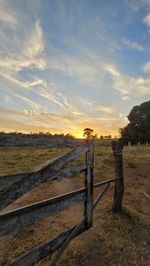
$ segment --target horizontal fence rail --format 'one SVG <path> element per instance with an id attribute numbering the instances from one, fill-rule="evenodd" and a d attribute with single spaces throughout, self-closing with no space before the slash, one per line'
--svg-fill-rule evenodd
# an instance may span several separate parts
<path id="1" fill-rule="evenodd" d="M 31 173 L 21 173 L 17 174 L 9 175 L 0 176 L 0 193 L 5 191 L 9 189 L 10 187 L 11 186 L 17 182 L 22 180 L 23 179 L 28 177 L 28 175 L 30 175 L 34 172 L 29 172 Z M 86 164 L 83 164 L 79 165 L 74 165 L 63 168 L 62 170 L 55 175 L 54 176 L 50 176 L 49 179 L 51 181 L 55 180 L 55 179 L 68 178 L 72 177 L 80 173 L 86 169 Z"/>
<path id="2" fill-rule="evenodd" d="M 78 190 L 53 198 L 36 203 L 22 208 L 17 209 L 13 211 L 5 213 L 0 215 L 0 236 L 9 233 L 14 230 L 18 228 L 21 228 L 22 226 L 29 225 L 45 218 L 51 215 L 53 215 L 68 208 L 76 205 L 85 200 L 85 188 Z"/>
<path id="3" fill-rule="evenodd" d="M 52 180 L 75 176 L 83 172 L 85 173 L 85 187 L 70 192 L 56 197 L 45 200 L 23 207 L 13 210 L 14 211 L 1 212 L 0 217 L 0 236 L 3 236 L 11 232 L 24 226 L 30 225 L 57 213 L 81 203 L 84 203 L 84 215 L 80 223 L 68 230 L 62 233 L 53 239 L 35 248 L 31 251 L 21 256 L 8 265 L 17 266 L 21 266 L 23 265 L 30 266 L 56 251 L 58 251 L 52 262 L 51 266 L 55 266 L 57 263 L 64 250 L 71 240 L 92 226 L 93 218 L 93 211 L 96 206 L 109 187 L 110 183 L 114 182 L 116 179 L 114 178 L 93 184 L 94 153 L 93 141 L 88 140 L 81 146 L 76 148 L 63 155 L 51 160 L 45 162 L 42 166 L 38 167 L 33 171 L 29 173 L 23 173 L 14 175 L 0 176 L 0 210 L 4 208 L 42 182 L 46 182 Z M 85 163 L 80 165 L 66 166 L 69 163 L 84 154 L 86 154 Z M 102 190 L 94 202 L 93 190 L 98 187 L 102 187 Z"/>
<path id="4" fill-rule="evenodd" d="M 51 215 L 53 215 L 68 208 L 76 205 L 80 203 L 85 201 L 86 197 L 86 187 L 79 189 L 63 195 L 53 198 L 32 204 L 25 207 L 19 208 L 13 211 L 5 212 L 7 213 L 0 214 L 0 236 L 7 234 L 26 225 L 29 225 L 36 222 L 41 220 Z M 93 187 L 99 187 L 110 183 L 115 181 L 115 179 L 110 179 L 105 181 L 94 184 Z"/>
<path id="5" fill-rule="evenodd" d="M 73 160 L 74 160 L 81 155 L 88 151 L 88 147 L 87 146 L 85 147 L 80 147 L 71 151 L 64 155 L 59 157 L 56 159 L 52 161 L 47 165 L 36 171 L 28 174 L 27 176 L 25 173 L 25 177 L 15 183 L 6 190 L 0 193 L 0 210 L 6 207 L 14 201 L 20 197 L 40 183 L 49 180 L 55 175 L 68 163 Z"/>
<path id="6" fill-rule="evenodd" d="M 26 253 L 25 255 L 21 256 L 9 265 L 11 266 L 20 266 L 25 265 L 27 266 L 32 265 L 42 259 L 47 256 L 51 256 L 55 251 L 64 246 L 68 238 L 69 241 L 82 233 L 87 230 L 87 229 L 84 222 L 86 222 L 85 221 L 84 217 L 79 225 L 81 225 L 80 226 L 76 232 L 75 230 L 78 225 L 77 225 L 66 231 L 62 233 L 58 236 L 51 240 L 46 243 L 42 244 L 39 246 L 35 248 L 30 252 Z M 104 186 L 104 188 L 98 197 L 95 201 L 93 205 L 93 209 L 94 209 L 106 191 L 110 184 L 111 183 L 115 181 L 115 179 L 110 179 L 95 184 L 92 186 L 96 188 L 99 187 Z M 56 261 L 53 261 L 51 265 L 51 266 L 55 265 L 57 265 L 53 263 Z M 84 188 L 80 190 L 85 190 L 85 188 Z M 72 235 L 73 231 L 75 233 Z M 56 260 L 58 259 L 56 255 Z"/>
<path id="7" fill-rule="evenodd" d="M 25 265 L 28 266 L 32 265 L 37 262 L 46 257 L 51 255 L 57 250 L 62 247 L 62 246 L 67 239 L 74 230 L 75 229 L 77 225 L 68 230 L 66 231 L 65 231 L 58 236 L 51 240 L 46 243 L 43 244 L 34 249 L 30 252 L 25 254 L 25 255 L 19 257 L 13 262 L 8 266 L 21 266 Z M 86 230 L 85 227 L 85 225 L 81 225 L 83 226 L 76 233 L 73 238 L 74 238 L 79 235 Z"/>
<path id="8" fill-rule="evenodd" d="M 101 186 L 109 183 L 109 184 L 115 181 L 115 178 L 113 178 L 111 179 L 105 180 L 94 184 L 93 186 L 94 188 L 99 187 Z"/>

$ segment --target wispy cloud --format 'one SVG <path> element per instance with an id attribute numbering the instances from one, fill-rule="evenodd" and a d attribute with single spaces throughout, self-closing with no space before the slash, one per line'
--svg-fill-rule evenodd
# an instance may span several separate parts
<path id="1" fill-rule="evenodd" d="M 44 52 L 45 46 L 43 32 L 39 18 L 34 21 L 25 19 L 25 14 L 21 11 L 23 10 L 15 9 L 10 1 L 5 1 L 1 0 L 0 3 L 0 20 L 2 24 L 0 35 L 1 42 L 0 43 L 0 75 L 4 77 L 9 83 L 12 82 L 18 87 L 27 88 L 34 84 L 34 80 L 27 80 L 25 81 L 21 71 L 35 69 L 41 70 L 45 69 L 45 65 Z"/>
<path id="2" fill-rule="evenodd" d="M 109 114 L 111 114 L 115 112 L 117 110 L 113 107 L 109 106 L 99 106 L 97 110 L 104 113 Z"/>
<path id="3" fill-rule="evenodd" d="M 32 29 L 27 41 L 26 40 L 25 46 L 23 50 L 23 54 L 27 57 L 30 58 L 34 58 L 41 55 L 45 48 L 44 39 L 42 28 L 40 22 L 40 20 L 37 20 L 34 25 L 33 29 Z"/>
<path id="4" fill-rule="evenodd" d="M 41 104 L 36 102 L 36 101 L 33 100 L 28 97 L 26 97 L 22 95 L 16 93 L 12 94 L 17 97 L 18 99 L 19 97 L 20 102 L 26 103 L 28 107 L 29 108 L 33 110 L 38 111 L 42 108 L 42 105 Z"/>
<path id="5" fill-rule="evenodd" d="M 149 78 L 145 78 L 141 76 L 136 77 L 132 76 L 129 76 L 125 75 L 118 70 L 114 65 L 107 65 L 106 64 L 105 69 L 111 76 L 114 83 L 114 89 L 121 93 L 121 94 L 129 97 L 132 96 L 132 97 L 136 95 L 138 96 L 139 95 L 141 96 L 150 94 L 150 80 Z"/>
<path id="6" fill-rule="evenodd" d="M 85 126 L 90 126 L 102 133 L 111 130 L 113 133 L 119 127 L 125 123 L 124 117 L 129 111 L 131 101 L 135 102 L 138 97 L 142 100 L 150 94 L 150 79 L 148 75 L 150 68 L 149 61 L 143 67 L 144 74 L 142 71 L 143 58 L 148 52 L 144 42 L 144 32 L 139 41 L 137 32 L 131 34 L 130 29 L 134 27 L 137 22 L 135 12 L 137 15 L 141 7 L 147 7 L 147 2 L 144 0 L 144 6 L 142 0 L 132 1 L 134 8 L 134 12 L 132 12 L 127 8 L 130 14 L 126 13 L 120 21 L 120 5 L 110 3 L 110 9 L 100 5 L 98 1 L 96 5 L 90 1 L 79 1 L 79 6 L 72 1 L 45 1 L 41 3 L 39 0 L 35 1 L 26 0 L 24 4 L 16 0 L 12 1 L 8 1 L 0 0 L 0 22 L 1 26 L 0 35 L 0 80 L 1 84 L 0 89 L 1 105 L 11 109 L 6 116 L 7 126 L 10 129 L 9 120 L 12 129 L 14 122 L 14 127 L 20 129 L 25 130 L 25 123 L 27 126 L 27 132 L 31 128 L 47 131 L 49 129 L 65 130 L 69 132 L 78 131 Z M 130 74 L 128 74 L 128 66 L 132 53 L 135 57 L 138 51 L 138 60 L 132 65 Z M 144 19 L 144 23 L 149 27 L 149 13 Z M 129 7 L 131 1 L 123 1 L 124 6 Z M 21 114 L 14 114 L 13 108 L 17 109 Z M 122 99 L 122 106 L 119 105 L 119 99 Z M 133 21 L 133 13 L 135 16 L 135 24 Z M 140 22 L 142 25 L 142 20 L 140 16 Z M 4 125 L 6 124 L 1 116 Z"/>
<path id="7" fill-rule="evenodd" d="M 7 74 L 12 77 L 12 82 L 14 79 L 14 82 L 17 78 L 13 79 L 14 76 L 24 69 L 30 69 L 34 68 L 42 70 L 45 68 L 45 61 L 42 55 L 42 53 L 44 50 L 44 42 L 42 32 L 39 21 L 36 21 L 34 26 L 32 30 L 27 39 L 24 40 L 24 46 L 22 50 L 21 49 L 19 55 L 17 50 L 16 49 L 16 54 L 14 54 L 10 56 L 6 54 L 4 57 L 3 54 L 0 58 L 0 74 L 4 75 L 4 73 L 6 78 L 7 78 Z"/>
<path id="8" fill-rule="evenodd" d="M 58 70 L 68 76 L 72 76 L 77 77 L 80 81 L 82 83 L 90 85 L 96 84 L 94 83 L 97 82 L 98 75 L 100 78 L 100 66 L 101 58 L 97 54 L 97 58 L 94 57 L 94 52 L 93 54 L 88 52 L 84 57 L 81 53 L 77 56 L 79 57 L 73 56 L 69 56 L 62 53 L 61 54 L 58 50 L 58 53 L 48 59 L 47 66 L 50 69 Z"/>
<path id="9" fill-rule="evenodd" d="M 125 46 L 128 48 L 139 51 L 144 51 L 144 49 L 145 49 L 143 45 L 138 43 L 139 42 L 135 42 L 128 39 L 124 39 L 123 41 Z"/>
<path id="10" fill-rule="evenodd" d="M 123 96 L 120 98 L 124 101 L 127 101 L 131 98 L 128 96 Z"/>
<path id="11" fill-rule="evenodd" d="M 0 7 L 0 20 L 2 24 L 3 22 L 8 24 L 10 27 L 16 25 L 17 23 L 16 17 L 16 13 L 12 10 L 10 10 L 9 7 L 8 1 L 2 0 L 1 0 Z M 8 8 L 9 10 L 9 11 L 8 13 Z"/>
<path id="12" fill-rule="evenodd" d="M 98 134 L 107 134 L 111 132 L 113 134 L 117 134 L 117 129 L 122 126 L 126 123 L 124 116 L 122 115 L 116 110 L 116 112 L 112 114 L 107 113 L 103 116 L 97 117 L 89 117 L 84 114 L 76 113 L 68 116 L 62 115 L 57 115 L 53 113 L 38 112 L 25 110 L 23 111 L 17 111 L 0 107 L 0 130 L 4 129 L 8 131 L 12 131 L 19 130 L 23 132 L 37 132 L 41 131 L 46 132 L 48 131 L 52 133 L 58 133 L 62 132 L 66 133 L 69 132 L 74 134 L 74 132 L 78 132 L 82 133 L 83 129 L 88 126 L 92 127 Z M 107 125 L 109 120 L 109 126 Z M 65 129 L 64 127 L 65 124 Z"/>
<path id="13" fill-rule="evenodd" d="M 71 118 L 54 114 L 52 113 L 44 113 L 29 111 L 28 110 L 22 111 L 17 111 L 0 107 L 0 129 L 4 128 L 11 131 L 19 130 L 23 132 L 30 132 L 32 131 L 37 132 L 41 131 L 45 132 L 50 131 L 51 133 L 58 132 L 67 132 L 67 130 L 63 128 L 64 123 L 66 124 L 68 121 L 68 125 L 71 121 Z"/>

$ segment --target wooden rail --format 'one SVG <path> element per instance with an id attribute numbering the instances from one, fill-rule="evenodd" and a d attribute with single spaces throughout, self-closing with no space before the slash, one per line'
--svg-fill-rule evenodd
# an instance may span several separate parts
<path id="1" fill-rule="evenodd" d="M 86 187 L 64 194 L 60 196 L 41 201 L 33 204 L 4 213 L 0 214 L 0 236 L 7 234 L 26 225 L 29 225 L 41 220 L 51 215 L 53 215 L 59 212 L 76 205 L 82 202 L 85 202 L 86 198 Z M 93 187 L 98 187 L 109 184 L 115 181 L 115 179 L 110 179 L 105 181 L 94 184 Z M 92 208 L 93 210 L 93 206 L 92 204 Z"/>
<path id="2" fill-rule="evenodd" d="M 84 189 L 77 190 L 63 195 L 61 196 L 42 201 L 22 208 L 19 208 L 13 211 L 5 213 L 0 215 L 0 236 L 9 233 L 14 230 L 22 227 L 23 226 L 31 224 L 41 220 L 51 215 L 53 215 L 68 208 L 80 203 L 81 202 L 85 200 L 85 189 L 86 191 L 85 187 Z"/>
<path id="3" fill-rule="evenodd" d="M 65 248 L 72 239 L 84 231 L 89 229 L 92 225 L 93 217 L 93 211 L 96 206 L 108 188 L 110 184 L 116 180 L 114 178 L 93 184 L 94 151 L 93 143 L 92 141 L 86 141 L 85 145 L 71 151 L 66 154 L 51 161 L 46 162 L 43 166 L 28 174 L 24 173 L 11 176 L 2 177 L 0 177 L 0 184 L 1 188 L 0 193 L 0 207 L 1 209 L 5 207 L 40 183 L 58 178 L 75 176 L 85 170 L 85 187 L 53 198 L 42 201 L 11 211 L 0 214 L 0 237 L 24 226 L 32 224 L 54 214 L 74 206 L 83 202 L 84 204 L 84 215 L 80 223 L 67 231 L 64 232 L 55 238 L 37 247 L 30 252 L 18 258 L 13 262 L 10 265 L 20 266 L 25 265 L 27 266 L 32 265 L 47 256 L 52 254 L 54 251 L 59 250 L 58 251 L 52 262 L 52 266 L 56 265 Z M 70 162 L 83 154 L 86 154 L 85 164 L 74 166 L 64 167 Z M 94 202 L 93 198 L 93 189 L 101 186 L 104 187 Z"/>
<path id="4" fill-rule="evenodd" d="M 28 175 L 24 174 L 26 175 L 18 181 L 11 185 L 8 189 L 1 192 L 0 195 L 0 210 L 4 208 L 14 201 L 39 184 L 39 183 L 47 181 L 51 179 L 67 164 L 71 161 L 76 159 L 77 158 L 81 155 L 88 151 L 88 147 L 87 146 L 85 147 L 80 147 L 71 151 L 66 154 L 55 159 L 49 163 L 49 164 L 38 170 L 30 173 Z"/>
<path id="5" fill-rule="evenodd" d="M 10 264 L 12 266 L 21 266 L 25 265 L 27 266 L 32 265 L 37 262 L 46 257 L 51 255 L 60 248 L 61 248 L 64 243 L 71 234 L 76 227 L 77 225 L 68 230 L 66 231 L 65 231 L 58 236 L 43 244 L 37 247 L 30 252 L 27 253 L 22 256 L 18 257 L 15 261 Z M 85 231 L 85 225 L 82 225 L 82 226 L 79 231 L 75 234 L 73 238 L 74 238 L 79 235 L 83 232 Z"/>
<path id="6" fill-rule="evenodd" d="M 32 265 L 32 264 L 37 262 L 45 257 L 49 255 L 49 256 L 58 249 L 62 247 L 65 242 L 77 226 L 77 225 L 62 233 L 58 236 L 51 240 L 37 247 L 30 252 L 26 253 L 25 255 L 21 256 L 11 263 L 12 266 Z M 95 201 L 93 205 L 93 209 L 94 209 L 106 191 L 110 183 L 114 182 L 116 180 L 114 179 L 108 179 L 110 180 L 105 180 L 105 181 L 94 184 L 93 187 L 97 188 L 98 187 L 104 186 L 104 188 L 100 194 Z M 69 241 L 86 230 L 87 230 L 86 223 L 82 223 L 81 226 L 78 231 L 74 234 Z M 84 196 L 83 197 L 84 199 L 86 187 L 81 189 L 73 192 L 76 194 L 77 192 L 78 194 L 83 193 Z M 69 201 L 69 195 L 70 193 L 66 194 L 66 195 L 68 198 Z M 12 215 L 14 215 L 13 212 Z M 6 216 L 5 217 L 7 220 Z"/>
<path id="7" fill-rule="evenodd" d="M 59 179 L 65 178 L 69 178 L 77 175 L 84 171 L 86 168 L 86 164 L 82 164 L 80 165 L 74 165 L 63 168 L 62 170 L 55 175 L 49 177 L 49 180 L 52 181 L 56 179 L 61 180 Z M 34 172 L 29 172 L 31 173 L 21 173 L 17 174 L 9 175 L 0 176 L 0 193 L 4 191 L 7 191 L 11 186 L 17 182 L 22 180 L 23 179 L 28 177 L 28 175 L 30 175 Z"/>

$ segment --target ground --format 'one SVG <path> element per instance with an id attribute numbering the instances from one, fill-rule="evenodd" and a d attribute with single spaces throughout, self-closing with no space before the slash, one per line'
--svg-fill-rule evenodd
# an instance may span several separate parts
<path id="1" fill-rule="evenodd" d="M 150 174 L 150 148 L 142 146 L 138 147 L 124 147 L 124 161 L 125 191 L 123 201 L 123 211 L 120 215 L 114 214 L 111 209 L 112 205 L 114 189 L 114 184 L 110 187 L 94 211 L 94 216 L 93 227 L 79 236 L 70 243 L 62 257 L 58 265 L 63 266 L 67 266 L 84 265 L 89 266 L 108 265 L 125 266 L 129 265 L 148 266 L 150 261 L 150 201 L 142 192 L 150 193 L 150 186 L 149 182 Z M 79 222 L 83 214 L 83 206 L 77 206 L 45 219 L 33 225 L 25 227 L 1 238 L 0 241 L 0 265 L 4 265 L 38 245 L 47 241 L 61 232 L 68 229 L 75 224 Z M 0 175 L 29 171 L 33 169 L 38 165 L 49 159 L 64 153 L 68 151 L 68 148 L 59 149 L 31 148 L 1 148 L 0 153 Z M 82 176 L 64 180 L 44 183 L 34 188 L 33 191 L 26 194 L 6 209 L 7 210 L 26 205 L 44 199 L 71 191 L 84 185 L 84 176 Z M 111 146 L 96 142 L 95 149 L 95 161 L 94 182 L 100 181 L 114 177 L 114 163 Z M 49 257 L 35 265 L 48 266 L 50 259 Z M 95 194 L 101 190 L 97 188 Z"/>

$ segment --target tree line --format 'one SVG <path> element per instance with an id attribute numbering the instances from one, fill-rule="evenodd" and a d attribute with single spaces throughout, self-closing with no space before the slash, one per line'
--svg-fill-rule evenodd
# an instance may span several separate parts
<path id="1" fill-rule="evenodd" d="M 123 128 L 120 128 L 119 130 L 120 136 L 124 141 L 126 143 L 131 142 L 132 144 L 139 143 L 149 143 L 150 141 L 150 100 L 139 105 L 134 106 L 127 117 L 129 121 L 128 125 Z M 98 139 L 97 134 L 94 134 L 94 130 L 90 128 L 85 128 L 82 136 L 88 139 Z M 100 139 L 110 139 L 113 137 L 110 135 L 104 136 L 102 135 L 101 134 Z M 113 138 L 118 138 L 116 137 L 115 137 Z"/>
<path id="2" fill-rule="evenodd" d="M 0 131 L 1 136 L 2 134 L 11 135 L 23 135 L 30 136 L 28 135 L 35 137 L 40 135 L 41 136 L 47 136 L 53 138 L 70 138 L 74 139 L 75 137 L 69 133 L 65 134 L 61 133 L 60 134 L 54 133 L 56 134 L 52 134 L 49 132 L 43 132 L 41 131 L 36 133 L 32 132 L 28 133 L 16 132 L 18 131 L 6 133 L 5 131 Z"/>
<path id="3" fill-rule="evenodd" d="M 90 128 L 85 128 L 83 132 L 83 137 L 87 139 L 98 139 L 98 135 L 96 134 L 98 133 L 94 133 L 94 130 Z M 100 135 L 99 139 L 100 138 L 101 139 L 110 139 L 113 137 L 110 135 Z"/>

